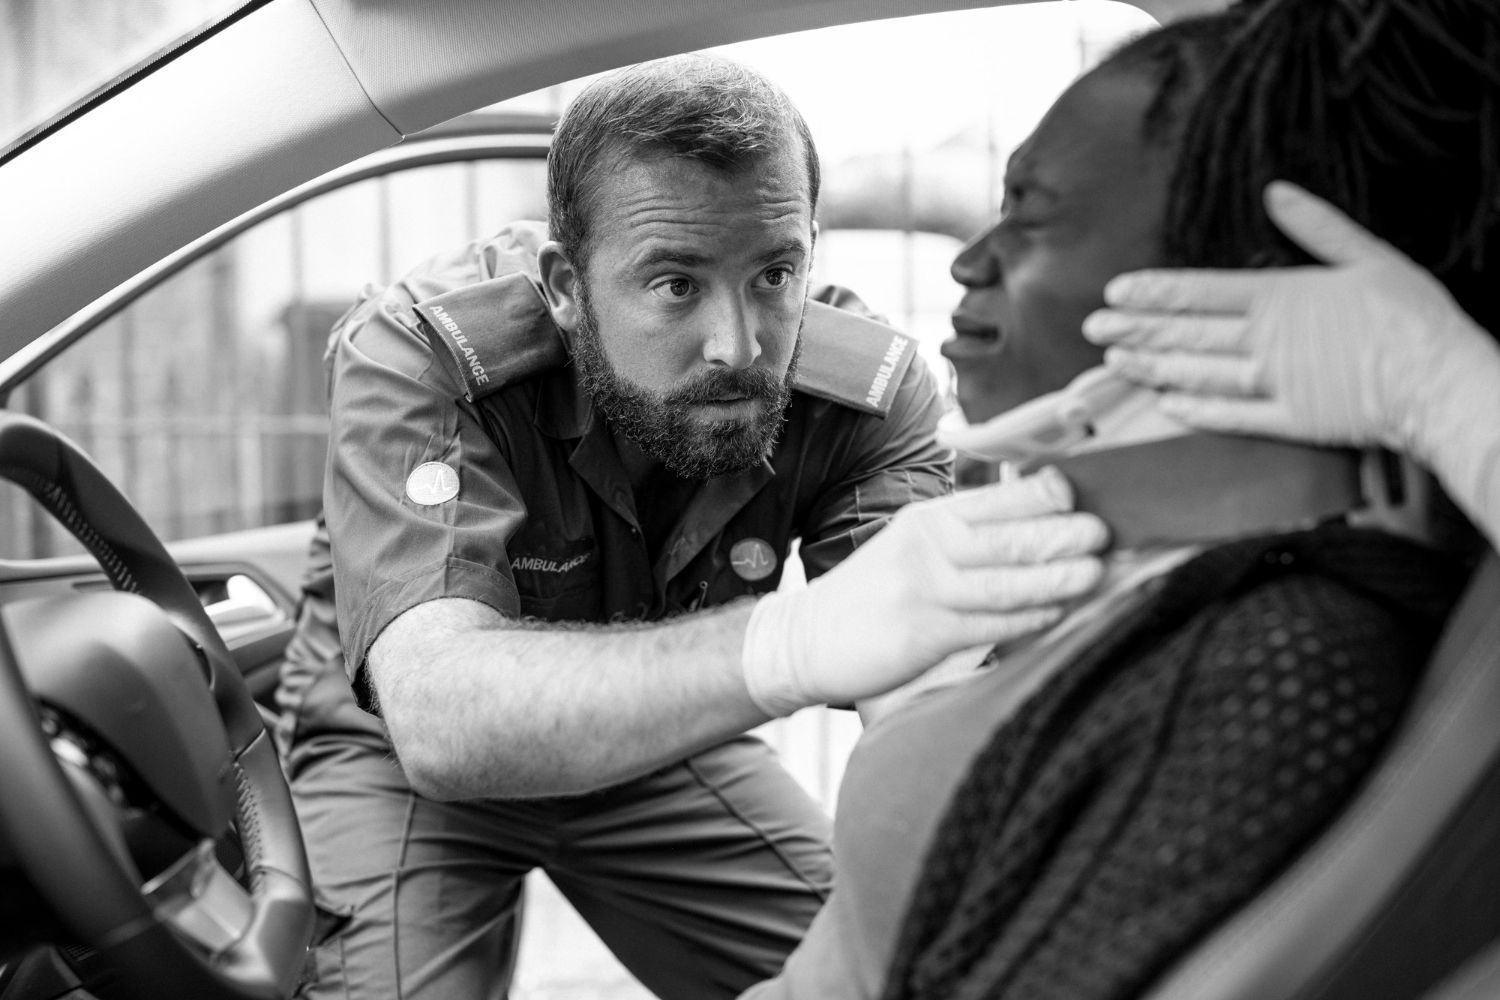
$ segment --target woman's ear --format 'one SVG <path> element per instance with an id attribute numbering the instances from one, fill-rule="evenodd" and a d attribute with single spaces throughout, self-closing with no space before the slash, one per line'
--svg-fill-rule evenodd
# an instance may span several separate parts
<path id="1" fill-rule="evenodd" d="M 578 299 L 580 272 L 566 256 L 560 243 L 556 241 L 548 241 L 538 249 L 538 264 L 542 293 L 554 323 L 565 332 L 571 334 L 576 332 L 580 318 Z"/>

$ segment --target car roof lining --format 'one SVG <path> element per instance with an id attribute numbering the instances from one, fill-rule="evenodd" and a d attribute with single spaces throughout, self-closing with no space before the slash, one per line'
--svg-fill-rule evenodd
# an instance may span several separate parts
<path id="1" fill-rule="evenodd" d="M 434 0 L 418 4 L 360 0 L 270 0 L 125 86 L 0 166 L 0 214 L 8 229 L 0 251 L 0 357 L 5 357 L 134 274 L 243 212 L 313 177 L 472 108 L 639 59 L 768 34 L 876 18 L 991 5 L 981 0 L 610 0 L 558 4 L 549 0 Z M 1222 5 L 1222 0 L 1137 0 L 1137 5 L 1161 19 Z"/>
<path id="2" fill-rule="evenodd" d="M 194 28 L 139 63 L 129 67 L 80 96 L 55 114 L 24 131 L 0 150 L 0 165 L 87 113 L 93 108 L 109 100 L 113 94 L 130 86 L 214 34 L 225 29 L 235 21 L 272 0 L 248 0 L 217 20 Z"/>

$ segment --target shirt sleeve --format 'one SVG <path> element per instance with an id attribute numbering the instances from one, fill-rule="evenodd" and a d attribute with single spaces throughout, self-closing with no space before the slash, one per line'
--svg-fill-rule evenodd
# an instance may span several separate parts
<path id="1" fill-rule="evenodd" d="M 526 517 L 512 471 L 449 373 L 418 330 L 407 294 L 398 286 L 354 309 L 336 333 L 330 352 L 330 435 L 325 507 L 332 547 L 337 608 L 350 675 L 356 675 L 377 635 L 398 615 L 417 604 L 445 596 L 478 600 L 509 616 L 519 614 L 519 603 L 505 548 Z M 408 483 L 414 472 L 426 466 L 413 489 Z"/>
<path id="2" fill-rule="evenodd" d="M 810 579 L 825 573 L 886 524 L 896 511 L 907 504 L 953 492 L 953 453 L 937 444 L 934 434 L 942 409 L 936 381 L 919 355 L 907 368 L 886 418 L 862 417 L 856 421 L 847 453 L 849 459 L 813 505 L 801 534 L 800 556 Z"/>

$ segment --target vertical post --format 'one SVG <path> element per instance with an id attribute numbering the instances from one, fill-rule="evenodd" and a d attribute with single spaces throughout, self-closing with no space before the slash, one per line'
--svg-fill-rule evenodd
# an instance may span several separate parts
<path id="1" fill-rule="evenodd" d="M 464 192 L 464 224 L 468 239 L 473 240 L 488 234 L 489 227 L 484 225 L 480 216 L 479 201 L 479 164 L 473 161 L 467 161 L 463 164 Z"/>
<path id="2" fill-rule="evenodd" d="M 264 422 L 262 407 L 256 391 L 258 356 L 246 350 L 238 303 L 238 274 L 242 245 L 233 241 L 213 253 L 206 261 L 210 317 L 206 333 L 223 346 L 219 377 L 213 381 L 221 388 L 221 395 L 206 407 L 215 411 L 227 443 L 232 445 L 232 494 L 224 499 L 222 511 L 208 530 L 215 533 L 256 526 L 263 522 L 264 503 L 261 440 Z"/>
<path id="3" fill-rule="evenodd" d="M 121 311 L 117 317 L 119 325 L 119 369 L 118 418 L 115 425 L 120 457 L 119 463 L 120 475 L 116 486 L 135 503 L 140 499 L 138 490 L 140 451 L 138 438 L 142 421 L 139 406 L 140 386 L 137 377 L 138 307 L 132 306 Z M 97 421 L 106 416 L 96 410 L 88 425 L 98 426 Z M 97 447 L 91 439 L 85 438 L 81 444 L 91 452 Z"/>
<path id="4" fill-rule="evenodd" d="M 393 281 L 395 271 L 389 175 L 381 175 L 376 178 L 377 202 L 377 239 L 381 272 L 380 281 L 381 285 L 388 285 Z"/>
<path id="5" fill-rule="evenodd" d="M 831 813 L 836 799 L 833 754 L 833 738 L 832 715 L 834 710 L 822 705 L 817 710 L 818 744 L 818 799 L 825 810 Z"/>
<path id="6" fill-rule="evenodd" d="M 900 188 L 902 235 L 901 289 L 902 307 L 902 329 L 910 333 L 914 328 L 916 318 L 915 265 L 915 238 L 914 231 L 916 223 L 915 186 L 915 158 L 909 133 L 903 137 L 901 152 L 901 169 Z"/>

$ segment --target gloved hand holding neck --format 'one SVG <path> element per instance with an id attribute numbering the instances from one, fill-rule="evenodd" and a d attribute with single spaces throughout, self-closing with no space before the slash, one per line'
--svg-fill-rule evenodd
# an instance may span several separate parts
<path id="1" fill-rule="evenodd" d="M 939 427 L 939 441 L 972 456 L 1005 463 L 1021 474 L 1052 464 L 1074 485 L 1078 508 L 1097 514 L 1109 524 L 1115 548 L 1145 548 L 1214 542 L 1311 526 L 1323 520 L 1364 506 L 1359 455 L 1355 452 L 1195 431 L 1159 410 L 1156 391 L 1129 381 L 1114 370 L 1100 367 L 1085 371 L 1062 390 L 1042 396 L 978 425 L 966 425 L 956 414 Z"/>

